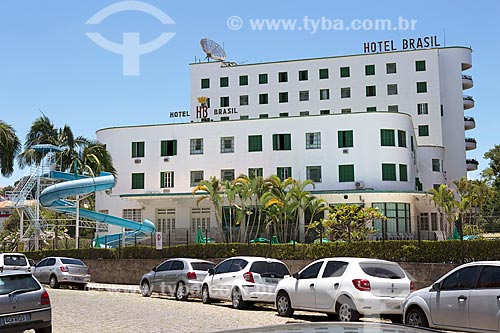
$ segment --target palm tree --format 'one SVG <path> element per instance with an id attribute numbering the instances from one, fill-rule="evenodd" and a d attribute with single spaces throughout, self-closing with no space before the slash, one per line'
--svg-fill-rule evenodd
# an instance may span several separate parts
<path id="1" fill-rule="evenodd" d="M 200 202 L 206 199 L 210 200 L 214 207 L 214 211 L 216 219 L 217 225 L 219 226 L 222 238 L 224 236 L 222 224 L 222 207 L 223 199 L 222 194 L 224 191 L 223 185 L 221 181 L 212 175 L 208 180 L 201 180 L 197 186 L 193 188 L 192 193 L 194 195 L 198 192 L 202 192 L 196 201 L 197 206 Z"/>
<path id="2" fill-rule="evenodd" d="M 440 220 L 445 222 L 445 216 L 448 225 L 445 232 L 443 229 L 443 236 L 450 235 L 450 227 L 453 222 L 453 218 L 454 210 L 456 203 L 454 195 L 454 191 L 445 184 L 441 184 L 437 189 L 430 189 L 429 192 L 432 196 L 431 200 L 433 201 L 437 208 L 440 215 Z"/>
<path id="3" fill-rule="evenodd" d="M 292 201 L 294 202 L 294 206 L 295 224 L 293 231 L 292 238 L 296 240 L 297 237 L 300 237 L 299 227 L 301 218 L 303 218 L 305 210 L 306 210 L 310 202 L 311 198 L 311 193 L 304 188 L 310 185 L 315 188 L 314 181 L 308 179 L 304 181 L 297 180 L 293 180 L 292 185 L 290 191 L 292 195 Z"/>
<path id="4" fill-rule="evenodd" d="M 6 177 L 10 176 L 14 170 L 14 161 L 17 155 L 21 149 L 21 144 L 19 139 L 15 133 L 15 131 L 12 126 L 0 120 L 0 174 Z"/>

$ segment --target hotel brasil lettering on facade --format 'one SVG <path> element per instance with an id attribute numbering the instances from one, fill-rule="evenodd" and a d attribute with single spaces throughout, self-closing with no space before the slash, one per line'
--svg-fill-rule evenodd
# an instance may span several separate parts
<path id="1" fill-rule="evenodd" d="M 203 97 L 198 97 L 197 99 L 200 104 L 201 105 L 196 106 L 196 118 L 199 119 L 206 119 L 210 117 L 208 116 L 215 116 L 226 115 L 237 114 L 238 112 L 237 108 L 236 107 L 214 108 L 209 113 L 209 108 L 207 104 L 207 97 L 201 96 Z"/>
<path id="2" fill-rule="evenodd" d="M 367 42 L 363 43 L 363 49 L 364 53 L 373 53 L 388 52 L 400 50 L 410 50 L 439 47 L 441 46 L 438 41 L 436 36 L 425 36 L 427 37 L 412 38 L 402 39 L 398 45 L 394 40 L 387 40 L 372 42 Z"/>

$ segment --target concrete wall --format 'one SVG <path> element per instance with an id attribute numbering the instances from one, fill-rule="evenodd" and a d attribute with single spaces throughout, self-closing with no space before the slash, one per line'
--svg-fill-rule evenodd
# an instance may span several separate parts
<path id="1" fill-rule="evenodd" d="M 141 276 L 163 261 L 156 259 L 147 259 L 99 260 L 85 260 L 85 263 L 91 267 L 92 282 L 101 283 L 126 284 L 139 284 Z M 414 279 L 416 283 L 416 289 L 422 288 L 431 284 L 438 278 L 450 270 L 459 265 L 455 264 L 429 263 L 401 263 L 401 267 L 407 271 Z M 292 273 L 298 271 L 311 262 L 310 260 L 284 260 Z M 217 263 L 223 259 L 208 259 Z"/>

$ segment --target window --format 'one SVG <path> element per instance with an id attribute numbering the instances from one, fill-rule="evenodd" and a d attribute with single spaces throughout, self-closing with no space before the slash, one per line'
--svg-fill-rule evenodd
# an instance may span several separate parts
<path id="1" fill-rule="evenodd" d="M 165 156 L 173 156 L 177 155 L 177 140 L 164 140 L 160 142 L 161 150 L 160 154 L 162 157 Z"/>
<path id="2" fill-rule="evenodd" d="M 320 100 L 329 100 L 330 98 L 329 89 L 320 89 Z"/>
<path id="3" fill-rule="evenodd" d="M 366 96 L 369 97 L 376 96 L 376 86 L 366 86 Z"/>
<path id="4" fill-rule="evenodd" d="M 277 167 L 277 175 L 282 181 L 290 177 L 292 177 L 292 168 L 290 167 Z"/>
<path id="5" fill-rule="evenodd" d="M 339 174 L 339 182 L 353 182 L 355 178 L 354 177 L 354 165 L 340 165 L 338 166 Z"/>
<path id="6" fill-rule="evenodd" d="M 228 121 L 230 118 L 227 116 L 221 116 L 220 119 L 222 121 Z"/>
<path id="7" fill-rule="evenodd" d="M 375 75 L 375 65 L 365 65 L 365 75 L 367 76 L 371 75 Z"/>
<path id="8" fill-rule="evenodd" d="M 348 148 L 353 147 L 353 130 L 347 130 L 343 131 L 338 131 L 338 148 Z"/>
<path id="9" fill-rule="evenodd" d="M 318 182 L 318 183 L 322 181 L 321 174 L 321 166 L 306 166 L 306 177 L 314 182 Z"/>
<path id="10" fill-rule="evenodd" d="M 289 113 L 287 112 L 281 112 L 280 114 L 279 112 L 279 117 L 288 117 L 289 115 Z"/>
<path id="11" fill-rule="evenodd" d="M 382 180 L 385 181 L 396 181 L 396 165 L 394 164 L 382 164 Z"/>
<path id="12" fill-rule="evenodd" d="M 424 114 L 428 114 L 428 103 L 420 103 L 418 104 L 417 105 L 417 114 L 420 115 Z"/>
<path id="13" fill-rule="evenodd" d="M 326 266 L 322 275 L 322 278 L 335 277 L 341 277 L 344 273 L 348 265 L 348 263 L 347 262 L 335 261 L 329 261 Z"/>
<path id="14" fill-rule="evenodd" d="M 299 91 L 299 101 L 309 101 L 309 91 L 307 90 L 305 91 Z"/>
<path id="15" fill-rule="evenodd" d="M 419 136 L 429 136 L 429 126 L 427 125 L 420 125 L 419 124 L 418 129 Z"/>
<path id="16" fill-rule="evenodd" d="M 310 112 L 308 111 L 300 111 L 299 115 L 302 116 L 309 116 Z"/>
<path id="17" fill-rule="evenodd" d="M 450 275 L 441 282 L 441 290 L 460 290 L 469 289 L 473 288 L 475 280 L 479 266 L 468 266 L 470 267 L 465 267 L 456 271 Z"/>
<path id="18" fill-rule="evenodd" d="M 273 134 L 273 150 L 277 151 L 278 150 L 291 150 L 291 134 Z"/>
<path id="19" fill-rule="evenodd" d="M 343 87 L 345 88 L 341 88 L 341 98 L 350 98 L 351 96 L 351 88 L 349 87 Z"/>
<path id="20" fill-rule="evenodd" d="M 132 179 L 131 177 L 132 183 L 131 189 L 144 189 L 144 173 L 132 173 Z"/>
<path id="21" fill-rule="evenodd" d="M 320 149 L 321 147 L 321 133 L 319 132 L 315 132 L 313 133 L 306 133 L 306 149 Z"/>
<path id="22" fill-rule="evenodd" d="M 249 178 L 262 177 L 263 175 L 263 168 L 249 168 L 248 171 L 248 176 Z"/>
<path id="23" fill-rule="evenodd" d="M 288 101 L 288 92 L 280 92 L 279 95 L 279 103 L 287 103 Z"/>
<path id="24" fill-rule="evenodd" d="M 239 84 L 240 86 L 244 86 L 248 85 L 248 75 L 241 75 L 243 76 L 239 76 Z"/>
<path id="25" fill-rule="evenodd" d="M 262 151 L 262 135 L 249 135 L 248 138 L 248 150 L 249 152 L 253 152 Z"/>
<path id="26" fill-rule="evenodd" d="M 199 171 L 191 171 L 190 174 L 190 186 L 198 186 L 200 181 L 203 180 L 204 176 L 203 173 L 205 173 L 201 170 Z"/>
<path id="27" fill-rule="evenodd" d="M 259 119 L 267 119 L 269 117 L 268 114 L 259 114 Z"/>
<path id="28" fill-rule="evenodd" d="M 426 93 L 427 91 L 427 82 L 418 82 L 416 83 L 417 89 L 417 93 Z"/>
<path id="29" fill-rule="evenodd" d="M 329 77 L 329 72 L 328 68 L 323 68 L 325 69 L 319 69 L 319 79 L 328 79 Z"/>
<path id="30" fill-rule="evenodd" d="M 220 97 L 220 107 L 229 107 L 229 97 L 227 96 L 223 97 Z"/>
<path id="31" fill-rule="evenodd" d="M 191 139 L 190 142 L 190 154 L 192 155 L 203 154 L 203 140 L 202 138 L 199 138 L 195 139 Z"/>
<path id="32" fill-rule="evenodd" d="M 407 166 L 408 165 L 403 164 L 399 164 L 399 180 L 402 181 L 408 181 Z"/>
<path id="33" fill-rule="evenodd" d="M 345 109 L 341 109 L 341 113 L 344 114 L 346 114 L 351 113 L 351 109 L 349 108 L 343 108 Z"/>
<path id="34" fill-rule="evenodd" d="M 172 171 L 168 171 L 166 172 L 160 172 L 160 188 L 173 188 L 174 186 L 174 172 Z"/>
<path id="35" fill-rule="evenodd" d="M 396 73 L 396 63 L 386 63 L 386 74 L 392 74 Z"/>
<path id="36" fill-rule="evenodd" d="M 398 93 L 398 88 L 397 84 L 388 84 L 387 87 L 387 95 L 397 95 Z"/>
<path id="37" fill-rule="evenodd" d="M 376 112 L 377 110 L 377 108 L 375 107 L 367 107 L 366 110 L 368 112 Z"/>
<path id="38" fill-rule="evenodd" d="M 388 108 L 388 112 L 398 112 L 398 105 L 389 105 Z"/>
<path id="39" fill-rule="evenodd" d="M 225 170 L 221 170 L 221 180 L 224 181 L 233 181 L 235 178 L 235 170 L 233 169 L 229 169 Z"/>
<path id="40" fill-rule="evenodd" d="M 266 93 L 262 94 L 259 94 L 259 104 L 268 104 L 268 94 Z"/>
<path id="41" fill-rule="evenodd" d="M 234 151 L 234 137 L 221 137 L 221 153 L 233 153 Z"/>
<path id="42" fill-rule="evenodd" d="M 304 81 L 308 80 L 308 70 L 300 70 L 298 73 L 299 81 Z"/>
<path id="43" fill-rule="evenodd" d="M 288 82 L 288 73 L 286 72 L 279 72 L 278 75 L 278 82 L 282 83 L 284 82 Z"/>
<path id="44" fill-rule="evenodd" d="M 145 142 L 132 142 L 132 158 L 144 157 L 145 155 Z"/>
<path id="45" fill-rule="evenodd" d="M 441 170 L 441 164 L 439 159 L 432 159 L 432 171 L 435 172 L 440 172 Z"/>
<path id="46" fill-rule="evenodd" d="M 248 95 L 241 95 L 239 96 L 240 102 L 240 106 L 244 106 L 248 105 L 249 97 Z"/>
<path id="47" fill-rule="evenodd" d="M 122 217 L 125 219 L 137 222 L 141 222 L 143 221 L 142 216 L 142 209 L 123 209 L 122 212 Z"/>
<path id="48" fill-rule="evenodd" d="M 240 115 L 240 120 L 248 120 L 249 118 L 249 116 L 247 115 Z"/>
<path id="49" fill-rule="evenodd" d="M 381 146 L 395 146 L 395 131 L 391 129 L 382 129 L 380 130 L 381 136 Z"/>
<path id="50" fill-rule="evenodd" d="M 318 275 L 321 268 L 323 264 L 323 261 L 319 261 L 321 262 L 318 262 L 309 266 L 303 270 L 300 274 L 300 279 L 312 279 L 317 278 Z"/>
<path id="51" fill-rule="evenodd" d="M 483 266 L 478 282 L 477 288 L 493 288 L 497 289 L 500 288 L 500 267 L 498 266 Z"/>
<path id="52" fill-rule="evenodd" d="M 418 71 L 426 71 L 426 64 L 425 60 L 419 60 L 415 62 L 415 70 Z"/>
<path id="53" fill-rule="evenodd" d="M 400 130 L 398 130 L 398 147 L 406 147 L 406 131 Z"/>
<path id="54" fill-rule="evenodd" d="M 340 67 L 340 77 L 342 78 L 346 77 L 350 77 L 350 67 Z"/>
<path id="55" fill-rule="evenodd" d="M 266 73 L 262 73 L 264 74 L 259 74 L 259 84 L 267 84 L 268 82 L 268 74 Z"/>
<path id="56" fill-rule="evenodd" d="M 206 89 L 210 88 L 210 79 L 208 78 L 204 78 L 202 79 L 201 80 L 201 89 Z"/>
<path id="57" fill-rule="evenodd" d="M 228 87 L 229 85 L 229 78 L 227 77 L 220 77 L 220 87 Z"/>

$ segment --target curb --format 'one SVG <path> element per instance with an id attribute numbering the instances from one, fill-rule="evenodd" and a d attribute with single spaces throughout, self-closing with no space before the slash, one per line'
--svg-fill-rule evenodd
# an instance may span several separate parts
<path id="1" fill-rule="evenodd" d="M 132 293 L 139 294 L 141 293 L 139 287 L 140 286 L 126 285 L 116 285 L 104 284 L 94 283 L 90 283 L 88 284 L 87 285 L 87 290 L 101 291 L 111 292 L 128 293 Z"/>

